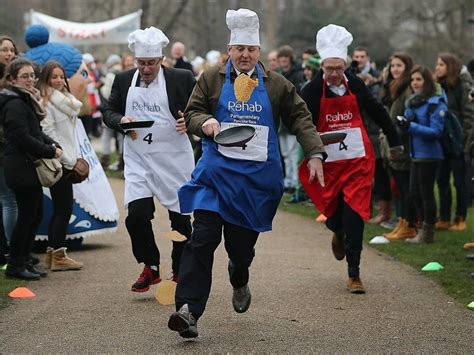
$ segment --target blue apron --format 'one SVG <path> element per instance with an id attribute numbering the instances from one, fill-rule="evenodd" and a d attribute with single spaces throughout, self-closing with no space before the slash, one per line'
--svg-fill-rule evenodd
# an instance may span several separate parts
<path id="1" fill-rule="evenodd" d="M 178 194 L 182 213 L 189 213 L 197 209 L 212 211 L 218 213 L 226 222 L 259 232 L 271 231 L 272 224 L 278 205 L 283 193 L 283 176 L 278 145 L 278 139 L 273 117 L 271 104 L 266 91 L 260 66 L 256 66 L 258 77 L 258 87 L 254 89 L 250 98 L 246 103 L 237 101 L 234 92 L 233 85 L 230 80 L 231 61 L 229 59 L 226 66 L 225 82 L 222 89 L 216 112 L 216 119 L 221 123 L 221 130 L 240 125 L 250 125 L 256 128 L 256 135 L 247 145 L 244 149 L 240 147 L 222 147 L 217 145 L 212 138 L 204 138 L 202 142 L 203 153 L 197 164 L 190 181 L 178 190 Z"/>

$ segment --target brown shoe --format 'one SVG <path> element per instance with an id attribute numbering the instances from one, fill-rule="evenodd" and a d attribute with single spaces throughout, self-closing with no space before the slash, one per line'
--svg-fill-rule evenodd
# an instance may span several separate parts
<path id="1" fill-rule="evenodd" d="M 435 225 L 437 231 L 438 230 L 449 230 L 451 226 L 450 222 L 448 221 L 438 220 Z"/>
<path id="2" fill-rule="evenodd" d="M 464 249 L 469 250 L 473 250 L 474 248 L 474 242 L 467 242 L 469 243 L 465 243 L 463 247 Z"/>
<path id="3" fill-rule="evenodd" d="M 347 282 L 347 288 L 349 291 L 349 292 L 357 294 L 364 294 L 365 292 L 365 290 L 361 280 L 360 277 L 352 277 L 354 278 L 349 278 Z"/>
<path id="4" fill-rule="evenodd" d="M 332 247 L 332 251 L 334 255 L 335 258 L 340 261 L 344 259 L 345 257 L 345 251 L 344 240 L 345 236 L 344 233 L 333 233 L 332 241 L 331 243 Z"/>
<path id="5" fill-rule="evenodd" d="M 47 247 L 46 251 L 45 262 L 44 261 L 46 270 L 47 269 L 51 269 L 52 259 L 52 253 L 54 249 L 51 247 Z"/>
<path id="6" fill-rule="evenodd" d="M 403 239 L 415 238 L 417 234 L 417 230 L 413 227 L 409 227 L 407 223 L 395 233 L 387 236 L 385 236 L 388 240 L 392 241 L 405 240 Z"/>
<path id="7" fill-rule="evenodd" d="M 52 271 L 57 271 L 78 270 L 83 267 L 83 263 L 74 260 L 68 257 L 66 252 L 66 248 L 62 247 L 52 251 L 51 268 Z"/>
<path id="8" fill-rule="evenodd" d="M 456 216 L 455 220 L 453 224 L 449 229 L 449 231 L 462 231 L 466 230 L 467 227 L 466 222 L 464 217 L 460 216 Z"/>

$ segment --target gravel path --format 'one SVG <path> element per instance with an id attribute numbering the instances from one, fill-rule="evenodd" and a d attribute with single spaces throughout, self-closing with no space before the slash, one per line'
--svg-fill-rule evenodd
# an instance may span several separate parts
<path id="1" fill-rule="evenodd" d="M 84 262 L 86 267 L 81 271 L 50 273 L 46 279 L 28 284 L 37 295 L 34 299 L 16 300 L 0 313 L 0 353 L 182 353 L 186 352 L 229 353 L 387 352 L 404 353 L 422 352 L 474 353 L 474 313 L 454 302 L 434 283 L 419 272 L 397 262 L 370 248 L 364 249 L 361 274 L 367 290 L 366 295 L 351 295 L 345 289 L 346 273 L 345 262 L 337 262 L 330 252 L 330 234 L 322 225 L 295 215 L 279 212 L 274 221 L 274 231 L 262 234 L 257 244 L 256 257 L 251 269 L 252 306 L 246 314 L 235 314 L 231 305 L 231 289 L 226 272 L 227 259 L 222 243 L 216 253 L 213 287 L 206 312 L 197 325 L 201 336 L 195 341 L 185 341 L 167 328 L 167 320 L 175 306 L 162 306 L 154 299 L 154 288 L 144 295 L 130 292 L 130 286 L 142 269 L 134 261 L 123 220 L 126 213 L 122 209 L 118 232 L 114 234 L 89 237 L 85 242 L 83 250 L 70 253 L 72 257 Z M 154 227 L 165 271 L 169 271 L 171 242 L 162 236 L 170 229 L 166 211 L 157 204 Z M 122 204 L 123 180 L 111 180 L 118 202 Z"/>

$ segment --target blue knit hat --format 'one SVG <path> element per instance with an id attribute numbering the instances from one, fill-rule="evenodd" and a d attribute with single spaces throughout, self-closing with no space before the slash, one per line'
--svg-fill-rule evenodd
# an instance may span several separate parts
<path id="1" fill-rule="evenodd" d="M 48 43 L 49 37 L 48 29 L 42 25 L 31 25 L 26 31 L 24 37 L 26 43 L 31 49 L 25 53 L 25 57 L 35 62 L 40 65 L 43 65 L 50 60 L 54 60 L 60 63 L 64 67 L 66 75 L 69 78 L 75 74 L 81 65 L 82 61 L 82 56 L 79 50 L 67 44 L 61 43 Z"/>

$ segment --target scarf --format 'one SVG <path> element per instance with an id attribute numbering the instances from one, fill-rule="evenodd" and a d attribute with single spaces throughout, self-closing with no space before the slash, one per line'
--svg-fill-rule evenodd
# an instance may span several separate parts
<path id="1" fill-rule="evenodd" d="M 34 88 L 29 89 L 15 85 L 11 85 L 16 91 L 21 92 L 26 94 L 30 97 L 31 101 L 32 107 L 40 122 L 42 120 L 46 117 L 46 113 L 43 107 L 40 102 L 41 98 L 39 90 L 33 87 Z"/>
<path id="2" fill-rule="evenodd" d="M 66 91 L 62 92 L 52 88 L 49 92 L 49 102 L 59 110 L 68 116 L 72 118 L 76 117 L 79 113 L 83 103 L 76 99 L 73 95 Z"/>

